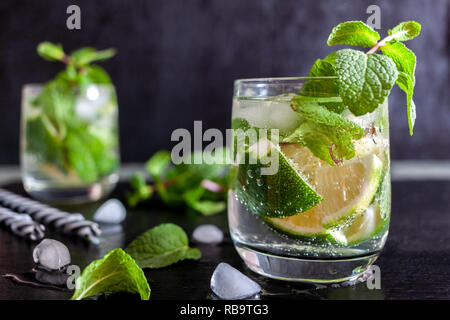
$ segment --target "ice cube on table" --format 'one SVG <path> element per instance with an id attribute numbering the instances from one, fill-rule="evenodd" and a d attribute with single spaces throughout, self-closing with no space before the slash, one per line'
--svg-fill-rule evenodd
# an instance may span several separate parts
<path id="1" fill-rule="evenodd" d="M 206 225 L 201 225 L 196 228 L 193 233 L 192 236 L 193 241 L 198 242 L 196 243 L 213 244 L 218 244 L 222 242 L 224 237 L 223 233 L 217 226 L 210 224 L 204 224 Z"/>
<path id="2" fill-rule="evenodd" d="M 226 263 L 220 263 L 216 268 L 212 276 L 210 286 L 215 295 L 221 299 L 230 300 L 249 298 L 256 295 L 261 291 L 261 287 L 255 282 L 233 267 Z"/>
<path id="3" fill-rule="evenodd" d="M 119 224 L 125 219 L 126 215 L 126 209 L 124 205 L 117 199 L 110 199 L 104 203 L 98 208 L 93 217 L 93 220 L 100 223 L 111 224 Z"/>
<path id="4" fill-rule="evenodd" d="M 62 270 L 66 266 L 70 264 L 71 260 L 70 252 L 66 246 L 62 243 L 56 240 L 50 239 L 44 239 L 34 248 L 33 253 L 33 258 L 34 262 L 38 265 L 38 267 L 49 271 Z"/>

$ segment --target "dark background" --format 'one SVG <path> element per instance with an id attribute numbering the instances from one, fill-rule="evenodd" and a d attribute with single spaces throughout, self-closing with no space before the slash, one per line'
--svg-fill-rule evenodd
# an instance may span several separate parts
<path id="1" fill-rule="evenodd" d="M 173 0 L 33 1 L 1 0 L 0 7 L 0 164 L 18 163 L 20 104 L 21 86 L 26 83 L 48 81 L 63 66 L 45 61 L 38 57 L 35 50 L 38 43 L 45 40 L 62 43 L 67 52 L 82 46 L 92 46 L 102 49 L 115 46 L 118 50 L 118 56 L 103 64 L 111 75 L 117 88 L 120 108 L 121 151 L 124 162 L 146 160 L 155 150 L 171 147 L 170 134 L 174 129 L 182 127 L 192 130 L 194 120 L 203 120 L 203 128 L 228 128 L 230 120 L 233 80 L 238 78 L 305 75 L 316 58 L 323 57 L 334 49 L 327 47 L 326 40 L 333 26 L 347 20 L 367 20 L 366 8 L 372 3 L 381 6 L 381 34 L 403 20 L 418 20 L 423 26 L 421 37 L 407 44 L 418 56 L 416 95 L 417 117 L 415 135 L 409 138 L 404 95 L 396 88 L 391 95 L 390 102 L 392 159 L 439 159 L 450 158 L 450 111 L 449 74 L 450 2 L 446 0 L 361 1 L 301 0 Z M 66 7 L 71 4 L 80 5 L 82 14 L 81 30 L 67 30 L 66 25 Z"/>

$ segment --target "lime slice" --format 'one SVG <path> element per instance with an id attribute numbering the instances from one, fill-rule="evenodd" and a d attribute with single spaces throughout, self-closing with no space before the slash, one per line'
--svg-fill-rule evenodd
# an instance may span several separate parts
<path id="1" fill-rule="evenodd" d="M 352 223 L 347 227 L 340 230 L 332 231 L 330 232 L 336 240 L 338 240 L 341 244 L 349 246 L 358 244 L 362 242 L 370 239 L 377 235 L 382 229 L 383 231 L 388 219 L 383 219 L 379 204 L 366 208 L 364 213 L 356 217 Z"/>
<path id="2" fill-rule="evenodd" d="M 239 164 L 237 171 L 237 177 L 236 192 L 239 199 L 250 211 L 261 216 L 274 217 L 284 217 L 294 215 L 308 210 L 317 205 L 322 199 L 314 190 L 300 175 L 293 167 L 289 160 L 284 156 L 279 147 L 266 138 L 262 138 L 248 149 L 244 163 Z M 268 170 L 271 168 L 276 169 L 268 174 L 263 174 L 262 168 Z M 278 169 L 277 167 L 274 160 L 278 160 Z"/>
<path id="3" fill-rule="evenodd" d="M 296 238 L 306 240 L 312 240 L 312 238 L 323 240 L 332 240 L 336 237 L 340 237 L 340 234 L 330 234 L 323 226 L 321 216 L 316 214 L 310 210 L 309 211 L 285 218 L 271 218 L 267 217 L 263 218 L 265 222 L 273 228 L 285 234 L 296 237 Z M 342 242 L 340 239 L 338 243 Z"/>
<path id="4" fill-rule="evenodd" d="M 323 199 L 321 203 L 306 212 L 290 217 L 268 219 L 269 224 L 283 232 L 296 236 L 317 237 L 328 237 L 332 229 L 347 222 L 364 212 L 374 198 L 381 180 L 383 168 L 383 164 L 376 154 L 370 154 L 363 157 L 356 157 L 337 166 L 331 166 L 313 156 L 309 150 L 296 144 L 282 144 L 281 150 L 293 163 L 302 176 L 307 177 L 309 183 Z M 333 234 L 334 237 L 340 237 L 340 234 Z"/>
<path id="5" fill-rule="evenodd" d="M 324 169 L 325 172 L 319 174 L 324 185 L 333 185 L 326 194 L 321 192 L 322 197 L 329 199 L 323 207 L 317 210 L 327 210 L 328 214 L 323 215 L 322 224 L 327 228 L 331 228 L 339 225 L 349 219 L 364 212 L 372 202 L 380 185 L 383 171 L 383 164 L 376 154 L 372 154 L 358 160 L 350 161 L 340 167 L 335 167 L 336 170 L 330 169 Z"/>
<path id="6" fill-rule="evenodd" d="M 273 229 L 290 237 L 307 242 L 313 242 L 319 244 L 327 244 L 342 245 L 345 241 L 345 236 L 340 233 L 336 233 L 330 232 L 324 228 L 311 217 L 305 213 L 292 216 L 286 219 L 262 217 L 265 223 Z M 301 219 L 297 218 L 304 217 Z"/>

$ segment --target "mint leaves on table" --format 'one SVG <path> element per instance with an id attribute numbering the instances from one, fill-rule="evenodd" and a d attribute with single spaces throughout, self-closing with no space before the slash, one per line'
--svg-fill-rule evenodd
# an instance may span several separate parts
<path id="1" fill-rule="evenodd" d="M 389 35 L 380 41 L 379 34 L 361 21 L 350 21 L 337 25 L 332 31 L 327 41 L 328 45 L 346 45 L 372 48 L 365 53 L 355 49 L 343 49 L 333 52 L 323 59 L 317 59 L 307 76 L 312 77 L 322 77 L 318 79 L 309 79 L 304 85 L 297 96 L 292 101 L 291 106 L 300 116 L 304 120 L 296 130 L 288 136 L 284 138 L 282 142 L 294 142 L 309 148 L 312 153 L 321 159 L 332 165 L 339 163 L 343 159 L 350 159 L 355 155 L 353 142 L 363 137 L 363 129 L 340 115 L 346 108 L 357 117 L 372 112 L 385 101 L 395 83 L 406 93 L 409 128 L 412 136 L 416 114 L 413 99 L 413 91 L 415 83 L 415 76 L 416 56 L 401 41 L 411 40 L 420 33 L 420 24 L 413 21 L 401 23 L 389 31 Z M 382 54 L 375 53 L 381 49 Z"/>
<path id="2" fill-rule="evenodd" d="M 129 244 L 125 251 L 119 248 L 112 250 L 101 259 L 93 261 L 83 271 L 81 275 L 76 282 L 76 288 L 71 300 L 79 300 L 102 293 L 128 292 L 138 294 L 142 300 L 148 300 L 151 292 L 149 285 L 142 269 L 145 268 L 160 268 L 165 267 L 185 259 L 192 259 L 196 260 L 201 258 L 201 253 L 198 249 L 189 247 L 188 242 L 188 237 L 182 228 L 172 223 L 161 224 L 145 232 Z"/>
<path id="3" fill-rule="evenodd" d="M 130 180 L 130 184 L 133 189 L 133 191 L 126 194 L 128 204 L 132 207 L 137 206 L 141 202 L 146 200 L 150 198 L 154 192 L 152 187 L 147 184 L 144 175 L 139 172 L 135 172 L 132 176 Z"/>
<path id="4" fill-rule="evenodd" d="M 162 268 L 185 259 L 198 259 L 201 257 L 201 253 L 198 249 L 188 247 L 188 237 L 181 227 L 170 223 L 166 223 L 155 227 L 147 231 L 131 242 L 129 246 L 125 249 L 141 268 Z"/>
<path id="5" fill-rule="evenodd" d="M 93 48 L 80 48 L 69 55 L 65 53 L 61 45 L 46 42 L 42 42 L 37 49 L 38 54 L 46 60 L 63 62 L 66 66 L 65 70 L 60 72 L 56 77 L 45 84 L 40 94 L 30 102 L 35 114 L 26 119 L 27 152 L 31 153 L 44 164 L 43 169 L 48 175 L 65 175 L 69 178 L 77 179 L 87 183 L 92 183 L 102 176 L 108 174 L 118 166 L 119 159 L 115 153 L 116 145 L 116 139 L 109 133 L 95 132 L 76 114 L 75 107 L 77 94 L 81 87 L 91 84 L 112 84 L 108 74 L 100 67 L 90 63 L 108 59 L 114 55 L 115 51 L 111 49 L 98 51 Z M 111 103 L 115 103 L 115 96 L 111 96 Z"/>
<path id="6" fill-rule="evenodd" d="M 139 294 L 142 300 L 148 300 L 150 296 L 150 288 L 143 271 L 130 256 L 129 254 L 125 253 L 122 249 L 118 248 L 113 250 L 107 254 L 104 258 L 94 261 L 86 267 L 76 282 L 76 288 L 71 300 L 80 300 L 100 293 L 109 292 L 126 292 Z"/>
<path id="7" fill-rule="evenodd" d="M 163 150 L 154 154 L 147 162 L 145 166 L 153 184 L 149 186 L 145 181 L 145 177 L 141 174 L 137 173 L 133 175 L 130 182 L 132 190 L 128 191 L 126 195 L 128 204 L 133 207 L 151 198 L 154 194 L 158 194 L 159 198 L 167 205 L 173 207 L 185 207 L 205 215 L 211 215 L 223 211 L 226 206 L 226 199 L 227 195 L 226 191 L 228 182 L 228 166 L 225 160 L 221 161 L 213 161 L 213 164 L 205 164 L 204 154 L 200 152 L 195 152 L 189 155 L 193 161 L 196 157 L 201 159 L 200 164 L 190 163 L 172 164 L 170 152 Z M 213 156 L 221 160 L 220 157 L 225 157 L 226 149 L 219 149 L 214 152 Z"/>

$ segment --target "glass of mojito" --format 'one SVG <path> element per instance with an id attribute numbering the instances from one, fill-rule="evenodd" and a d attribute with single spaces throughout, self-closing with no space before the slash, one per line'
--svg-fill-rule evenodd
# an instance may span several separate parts
<path id="1" fill-rule="evenodd" d="M 107 195 L 114 187 L 118 181 L 119 159 L 118 124 L 118 108 L 115 90 L 114 86 L 107 84 L 91 84 L 84 86 L 67 86 L 63 84 L 52 83 L 45 85 L 25 85 L 22 92 L 21 159 L 23 184 L 26 191 L 36 198 L 52 202 L 74 202 L 95 201 Z"/>
<path id="2" fill-rule="evenodd" d="M 249 268 L 260 274 L 279 279 L 312 282 L 338 282 L 356 278 L 366 271 L 378 256 L 385 243 L 389 229 L 391 195 L 389 141 L 388 97 L 395 83 L 406 95 L 409 130 L 412 136 L 416 115 L 413 94 L 415 79 L 416 55 L 402 43 L 419 36 L 421 25 L 414 21 L 403 22 L 388 31 L 388 36 L 380 40 L 380 34 L 361 21 L 347 21 L 333 28 L 327 41 L 327 46 L 342 45 L 370 48 L 366 51 L 353 48 L 346 48 L 332 52 L 323 59 L 317 59 L 305 78 L 276 78 L 239 80 L 235 81 L 232 116 L 233 133 L 231 179 L 229 195 L 229 227 L 237 251 Z"/>
<path id="3" fill-rule="evenodd" d="M 37 53 L 46 60 L 63 63 L 65 68 L 44 84 L 25 85 L 22 91 L 21 154 L 22 178 L 25 190 L 31 195 L 43 201 L 68 203 L 94 201 L 106 196 L 117 185 L 119 166 L 118 107 L 115 88 L 107 72 L 96 63 L 115 56 L 115 49 L 100 50 L 90 47 L 81 48 L 67 54 L 61 45 L 46 41 L 38 44 Z"/>
<path id="4" fill-rule="evenodd" d="M 390 213 L 390 175 L 388 106 L 387 99 L 372 112 L 359 116 L 352 114 L 342 103 L 342 99 L 335 90 L 336 77 L 311 77 L 307 78 L 275 78 L 239 80 L 235 81 L 232 116 L 234 163 L 232 167 L 232 180 L 229 195 L 229 224 L 232 238 L 239 254 L 251 270 L 273 278 L 300 281 L 325 282 L 336 282 L 358 277 L 375 261 L 387 238 Z"/>

